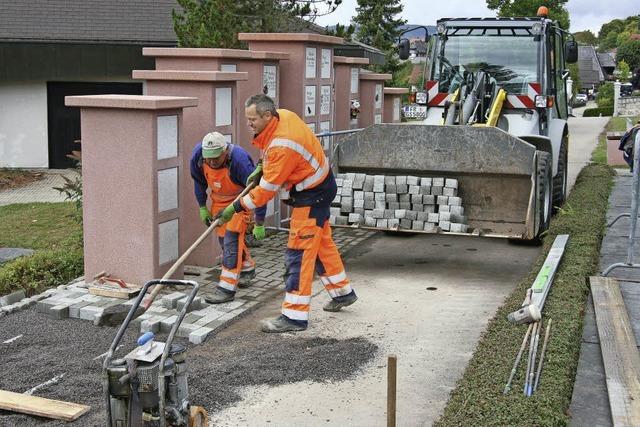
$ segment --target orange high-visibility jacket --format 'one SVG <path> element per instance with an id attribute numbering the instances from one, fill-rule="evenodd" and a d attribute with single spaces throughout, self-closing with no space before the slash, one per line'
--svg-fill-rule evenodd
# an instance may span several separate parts
<path id="1" fill-rule="evenodd" d="M 314 188 L 325 182 L 330 175 L 330 166 L 319 141 L 308 126 L 295 113 L 282 109 L 278 109 L 278 116 L 273 118 L 267 126 L 252 142 L 256 146 L 264 150 L 263 161 L 263 176 L 258 186 L 241 199 L 241 204 L 244 209 L 254 209 L 264 205 L 280 191 L 282 199 L 287 199 L 290 195 L 294 200 L 296 195 Z M 327 196 L 333 199 L 333 194 Z"/>

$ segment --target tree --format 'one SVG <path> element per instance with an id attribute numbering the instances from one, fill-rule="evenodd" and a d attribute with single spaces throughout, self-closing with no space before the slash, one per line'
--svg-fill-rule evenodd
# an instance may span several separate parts
<path id="1" fill-rule="evenodd" d="M 581 86 L 581 83 L 579 73 L 578 63 L 570 63 L 572 64 L 567 64 L 568 69 L 569 69 L 571 80 L 573 81 L 572 92 L 573 95 L 577 94 Z"/>
<path id="2" fill-rule="evenodd" d="M 353 35 L 355 31 L 355 26 L 351 24 L 347 25 L 336 24 L 336 26 L 332 29 L 327 27 L 325 30 L 328 35 L 330 35 L 343 38 L 343 39 L 348 41 L 352 40 Z"/>
<path id="3" fill-rule="evenodd" d="M 614 91 L 614 87 L 612 82 L 607 82 L 600 86 L 596 98 L 596 103 L 599 108 L 608 107 L 612 107 L 613 105 Z"/>
<path id="4" fill-rule="evenodd" d="M 172 11 L 173 23 L 179 46 L 184 47 L 213 47 L 228 48 L 241 47 L 236 34 L 243 31 L 266 32 L 274 32 L 290 30 L 300 31 L 307 21 L 312 21 L 317 17 L 333 12 L 343 0 L 176 0 L 181 9 Z"/>
<path id="5" fill-rule="evenodd" d="M 636 70 L 640 68 L 640 40 L 632 38 L 622 43 L 618 48 L 616 54 L 616 58 L 617 62 L 624 61 L 627 63 L 631 70 Z"/>
<path id="6" fill-rule="evenodd" d="M 629 80 L 630 76 L 630 68 L 628 64 L 623 60 L 621 60 L 618 64 L 617 68 L 618 68 L 620 79 L 622 82 L 626 82 Z"/>
<path id="7" fill-rule="evenodd" d="M 377 67 L 377 71 L 395 73 L 400 68 L 396 44 L 400 31 L 400 26 L 406 24 L 406 21 L 396 16 L 402 12 L 403 8 L 402 4 L 400 0 L 358 0 L 358 5 L 356 9 L 357 14 L 353 19 L 353 23 L 358 25 L 357 38 L 360 42 L 370 45 L 379 49 L 384 52 L 386 61 L 384 65 Z"/>
<path id="8" fill-rule="evenodd" d="M 568 30 L 570 22 L 569 18 L 569 14 L 565 6 L 568 0 L 486 0 L 487 5 L 490 10 L 497 10 L 500 17 L 527 17 L 536 16 L 539 6 L 546 6 L 549 10 L 549 18 L 558 21 L 561 28 Z"/>
<path id="9" fill-rule="evenodd" d="M 584 45 L 590 45 L 594 46 L 598 44 L 598 40 L 594 33 L 590 30 L 584 30 L 586 31 L 582 31 L 574 33 L 573 34 L 577 42 Z"/>

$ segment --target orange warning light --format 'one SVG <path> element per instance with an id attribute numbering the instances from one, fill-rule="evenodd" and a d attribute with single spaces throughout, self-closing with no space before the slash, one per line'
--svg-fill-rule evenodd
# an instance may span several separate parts
<path id="1" fill-rule="evenodd" d="M 549 11 L 547 7 L 543 6 L 541 6 L 538 8 L 537 15 L 539 17 L 546 17 L 549 15 Z"/>

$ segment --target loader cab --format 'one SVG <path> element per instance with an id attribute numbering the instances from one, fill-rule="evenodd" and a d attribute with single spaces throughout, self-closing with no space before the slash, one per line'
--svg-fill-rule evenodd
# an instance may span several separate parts
<path id="1" fill-rule="evenodd" d="M 565 66 L 567 55 L 574 59 L 575 45 L 565 42 L 565 34 L 554 22 L 543 17 L 530 18 L 476 18 L 442 19 L 437 22 L 437 34 L 434 38 L 427 67 L 425 87 L 429 94 L 429 107 L 441 108 L 471 84 L 478 71 L 488 75 L 492 84 L 505 90 L 507 94 L 503 109 L 536 116 L 528 122 L 536 124 L 537 130 L 519 129 L 514 133 L 547 135 L 548 120 L 556 117 L 566 120 L 568 114 L 566 88 L 567 70 Z M 432 124 L 439 124 L 438 113 L 429 114 Z M 507 131 L 511 131 L 507 122 L 503 119 L 498 126 Z"/>

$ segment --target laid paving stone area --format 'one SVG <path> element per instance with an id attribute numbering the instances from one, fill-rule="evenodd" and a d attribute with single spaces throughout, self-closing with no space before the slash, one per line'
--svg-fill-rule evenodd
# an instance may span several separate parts
<path id="1" fill-rule="evenodd" d="M 201 344 L 211 335 L 223 328 L 230 322 L 283 291 L 284 253 L 288 232 L 278 232 L 263 241 L 261 246 L 250 249 L 257 264 L 256 275 L 250 287 L 238 290 L 235 300 L 227 303 L 211 305 L 204 302 L 205 297 L 215 289 L 219 273 L 219 268 L 186 267 L 185 279 L 197 281 L 201 286 L 199 293 L 189 307 L 187 313 L 176 335 L 187 338 L 194 344 Z M 0 308 L 0 317 L 35 304 L 38 312 L 46 313 L 53 319 L 75 318 L 94 322 L 105 308 L 120 304 L 132 305 L 136 299 L 126 301 L 121 299 L 90 294 L 86 282 L 80 277 L 72 283 L 48 290 L 39 295 L 21 300 Z M 148 310 L 134 320 L 133 324 L 139 326 L 140 332 L 169 332 L 187 300 L 190 288 L 179 290 L 167 287 L 160 294 Z M 364 230 L 342 228 L 333 230 L 334 242 L 343 254 L 375 233 Z"/>
<path id="2" fill-rule="evenodd" d="M 2 206 L 19 203 L 48 202 L 63 202 L 67 201 L 66 196 L 56 189 L 65 185 L 64 176 L 74 181 L 79 174 L 74 169 L 43 169 L 38 171 L 44 175 L 42 179 L 24 186 L 4 190 L 0 191 L 0 206 Z"/>

